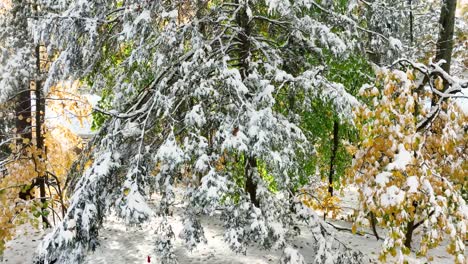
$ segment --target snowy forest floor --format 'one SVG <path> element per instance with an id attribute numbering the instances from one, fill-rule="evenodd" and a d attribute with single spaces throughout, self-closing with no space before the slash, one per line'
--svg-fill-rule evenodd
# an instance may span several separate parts
<path id="1" fill-rule="evenodd" d="M 114 216 L 110 216 L 105 222 L 100 234 L 101 246 L 87 256 L 85 264 L 132 264 L 147 263 L 147 257 L 151 256 L 151 263 L 159 263 L 154 253 L 154 227 L 158 225 L 159 220 L 155 218 L 151 221 L 139 227 L 128 227 L 121 221 Z M 205 233 L 208 243 L 199 245 L 192 253 L 185 249 L 179 238 L 176 243 L 176 254 L 180 264 L 196 264 L 200 263 L 211 264 L 259 264 L 278 263 L 283 251 L 266 251 L 253 246 L 248 250 L 246 255 L 234 254 L 223 241 L 223 228 L 220 221 L 215 217 L 204 217 L 201 222 L 205 228 Z M 24 225 L 19 229 L 16 237 L 7 243 L 7 248 L 4 254 L 0 259 L 0 263 L 17 264 L 31 264 L 34 250 L 46 232 L 34 230 L 28 226 Z M 369 229 L 361 229 L 363 235 L 353 234 L 347 231 L 336 231 L 337 238 L 353 248 L 361 251 L 371 263 L 376 263 L 381 246 L 382 240 L 377 241 Z M 314 259 L 309 249 L 313 239 L 305 226 L 299 226 L 301 232 L 294 240 L 292 244 L 302 253 L 306 261 Z M 432 262 L 425 259 L 416 259 L 413 252 L 409 263 L 453 263 L 453 257 L 446 252 L 445 244 L 431 250 L 428 255 L 433 257 Z M 337 217 L 342 220 L 357 205 L 357 198 L 356 189 L 348 188 L 341 197 L 341 204 L 344 208 L 343 214 Z M 173 214 L 169 219 L 177 237 L 182 227 L 180 216 L 183 208 L 175 207 Z M 336 226 L 350 229 L 352 224 L 348 221 L 327 219 Z M 382 237 L 386 230 L 379 229 L 379 233 Z M 417 246 L 417 231 L 414 245 Z M 464 252 L 468 254 L 468 250 Z"/>

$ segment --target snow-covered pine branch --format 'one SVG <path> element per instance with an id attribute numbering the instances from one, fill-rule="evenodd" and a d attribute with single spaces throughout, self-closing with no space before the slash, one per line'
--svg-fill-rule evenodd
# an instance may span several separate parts
<path id="1" fill-rule="evenodd" d="M 79 177 L 65 220 L 46 237 L 39 248 L 35 263 L 74 263 L 83 259 L 85 253 L 97 245 L 98 231 L 106 213 L 114 209 L 129 224 L 143 222 L 154 214 L 145 201 L 154 189 L 159 195 L 159 208 L 154 212 L 164 223 L 157 229 L 156 250 L 164 263 L 175 263 L 173 241 L 176 237 L 167 219 L 176 198 L 175 183 L 184 183 L 184 229 L 180 235 L 191 249 L 206 239 L 199 218 L 203 214 L 213 215 L 215 209 L 222 209 L 221 217 L 226 231 L 224 239 L 233 251 L 244 253 L 249 245 L 258 244 L 267 249 L 273 248 L 286 249 L 284 263 L 300 262 L 301 257 L 291 250 L 286 234 L 296 221 L 306 217 L 317 244 L 312 248 L 317 252 L 315 263 L 362 263 L 362 255 L 341 244 L 312 211 L 300 215 L 292 209 L 295 202 L 290 191 L 297 188 L 299 166 L 297 153 L 307 154 L 311 147 L 299 125 L 297 114 L 284 114 L 275 107 L 284 89 L 301 99 L 297 103 L 306 110 L 311 98 L 319 98 L 324 95 L 336 105 L 336 109 L 347 117 L 356 101 L 338 84 L 327 81 L 319 66 L 292 59 L 299 54 L 310 57 L 327 49 L 334 56 L 346 56 L 350 48 L 344 39 L 346 35 L 335 32 L 313 12 L 300 12 L 308 3 L 283 1 L 228 1 L 203 8 L 189 1 L 186 7 L 195 11 L 183 13 L 176 1 L 126 1 L 123 8 L 112 1 L 90 4 L 85 1 L 70 1 L 70 6 L 50 4 L 57 13 L 44 17 L 39 38 L 52 50 L 61 50 L 48 78 L 49 85 L 60 79 L 75 78 L 86 79 L 93 90 L 110 92 L 114 110 L 101 112 L 110 114 L 90 153 L 91 166 Z M 259 165 L 267 169 L 268 175 L 258 172 Z"/>

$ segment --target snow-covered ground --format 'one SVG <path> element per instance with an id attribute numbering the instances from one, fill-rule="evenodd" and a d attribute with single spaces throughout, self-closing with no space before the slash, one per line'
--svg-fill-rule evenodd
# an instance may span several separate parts
<path id="1" fill-rule="evenodd" d="M 100 233 L 101 245 L 96 251 L 88 255 L 85 264 L 112 264 L 116 263 L 129 264 L 148 263 L 148 255 L 151 259 L 151 263 L 159 263 L 153 251 L 155 238 L 154 227 L 158 225 L 159 219 L 156 218 L 140 227 L 128 227 L 114 216 L 110 216 L 105 222 L 103 228 Z M 249 249 L 246 255 L 234 254 L 223 241 L 223 229 L 220 221 L 215 217 L 204 217 L 202 221 L 208 243 L 199 245 L 194 251 L 190 252 L 185 249 L 179 238 L 175 245 L 179 263 L 184 264 L 220 264 L 259 264 L 278 263 L 283 251 L 266 251 L 254 246 Z M 7 248 L 4 254 L 2 263 L 15 264 L 24 264 L 31 263 L 34 250 L 46 232 L 36 231 L 24 225 L 18 232 L 16 238 L 7 243 Z M 375 236 L 369 235 L 372 231 L 364 229 L 364 235 L 353 234 L 347 231 L 337 231 L 336 235 L 343 242 L 350 247 L 360 250 L 371 263 L 376 263 L 382 241 L 376 241 Z M 304 226 L 299 226 L 301 230 L 300 234 L 294 240 L 293 246 L 299 249 L 307 261 L 313 259 L 310 249 L 313 242 L 311 235 Z M 445 252 L 444 245 L 429 251 L 429 255 L 434 258 L 430 263 L 453 263 L 453 258 Z M 349 188 L 341 199 L 345 214 L 350 212 L 350 208 L 356 205 L 357 200 L 356 189 Z M 182 225 L 180 218 L 183 209 L 175 207 L 173 214 L 169 219 L 176 235 L 181 231 Z M 351 223 L 341 220 L 333 220 L 334 225 L 350 229 Z M 409 263 L 428 263 L 426 259 L 416 259 L 413 254 Z M 380 235 L 384 235 L 384 230 L 379 229 Z"/>

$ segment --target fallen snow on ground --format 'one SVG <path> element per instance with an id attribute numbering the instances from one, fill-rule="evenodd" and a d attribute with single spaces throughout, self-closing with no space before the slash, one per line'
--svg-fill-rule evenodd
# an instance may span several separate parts
<path id="1" fill-rule="evenodd" d="M 21 226 L 17 229 L 15 238 L 12 240 L 7 242 L 5 251 L 3 256 L 4 257 L 0 256 L 0 263 L 17 264 L 27 264 L 32 262 L 32 255 L 34 251 L 38 244 L 45 234 L 45 232 L 41 230 L 36 230 L 29 225 L 26 224 Z"/>
<path id="2" fill-rule="evenodd" d="M 148 255 L 151 259 L 151 263 L 160 263 L 154 254 L 155 228 L 160 220 L 156 218 L 139 227 L 128 227 L 116 217 L 111 214 L 105 222 L 100 234 L 101 246 L 88 255 L 84 264 L 133 264 L 147 263 Z M 179 264 L 196 264 L 200 263 L 211 264 L 261 264 L 278 263 L 283 251 L 266 251 L 254 246 L 250 247 L 245 256 L 233 253 L 223 241 L 223 232 L 222 223 L 214 216 L 202 218 L 202 223 L 205 228 L 205 233 L 208 243 L 199 245 L 194 251 L 190 252 L 184 248 L 182 242 L 179 238 L 175 243 Z M 26 264 L 32 262 L 32 254 L 45 232 L 35 230 L 25 225 L 18 232 L 16 238 L 9 242 L 1 263 L 16 264 Z M 369 262 L 376 263 L 382 241 L 377 241 L 369 229 L 362 229 L 363 235 L 353 234 L 347 231 L 337 231 L 336 236 L 348 246 L 362 251 Z M 308 264 L 313 258 L 310 251 L 313 240 L 306 227 L 299 225 L 301 232 L 294 240 L 293 246 L 297 248 L 303 255 Z M 341 198 L 344 209 L 341 219 L 346 219 L 346 217 L 357 204 L 356 188 L 347 188 Z M 429 255 L 435 258 L 430 263 L 453 263 L 453 257 L 446 254 L 444 245 L 429 251 Z M 173 213 L 169 218 L 169 222 L 172 226 L 175 234 L 178 235 L 182 228 L 180 217 L 183 209 L 176 207 Z M 343 228 L 351 228 L 351 223 L 343 220 L 334 220 L 330 223 Z M 416 259 L 413 254 L 409 263 L 428 263 L 426 259 Z M 378 231 L 381 236 L 385 234 L 379 227 Z M 153 204 L 157 201 L 153 200 Z"/>

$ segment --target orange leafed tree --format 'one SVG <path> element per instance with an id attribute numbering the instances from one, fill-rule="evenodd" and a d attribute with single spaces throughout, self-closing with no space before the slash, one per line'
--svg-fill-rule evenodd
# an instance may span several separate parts
<path id="1" fill-rule="evenodd" d="M 4 250 L 6 242 L 14 236 L 16 227 L 27 222 L 38 228 L 41 223 L 40 219 L 43 215 L 52 223 L 63 218 L 67 205 L 66 196 L 64 192 L 65 177 L 81 150 L 83 143 L 81 138 L 63 124 L 46 120 L 41 128 L 44 139 L 44 147 L 40 149 L 36 147 L 36 138 L 29 139 L 25 138 L 20 139 L 10 144 L 11 156 L 5 167 L 6 171 L 0 181 L 0 229 L 0 253 Z M 79 83 L 65 83 L 52 87 L 46 97 L 46 110 L 55 112 L 61 119 L 70 120 L 74 118 L 82 122 L 90 117 L 91 109 L 89 103 L 79 92 Z M 46 203 L 42 203 L 35 183 L 37 178 L 46 175 Z M 35 120 L 27 120 L 34 127 Z"/>

